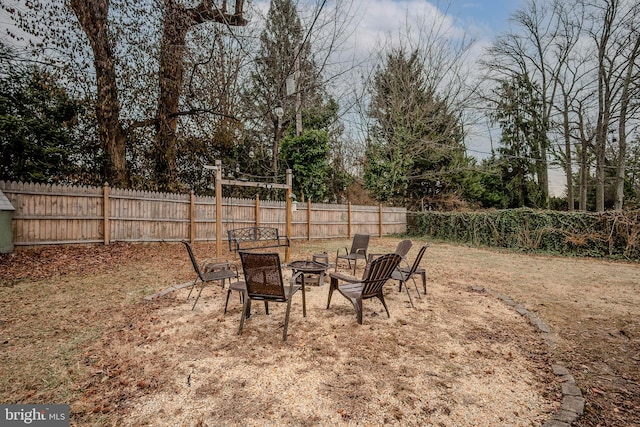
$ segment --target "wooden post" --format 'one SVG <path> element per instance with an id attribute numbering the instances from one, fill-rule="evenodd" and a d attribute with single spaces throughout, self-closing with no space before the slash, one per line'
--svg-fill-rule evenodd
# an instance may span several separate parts
<path id="1" fill-rule="evenodd" d="M 191 191 L 190 194 L 190 214 L 189 212 L 190 218 L 189 239 L 191 244 L 194 244 L 195 238 L 195 195 L 193 191 Z"/>
<path id="2" fill-rule="evenodd" d="M 109 186 L 107 182 L 105 182 L 103 188 L 103 224 L 104 244 L 109 246 L 110 242 L 110 209 L 109 190 Z"/>
<path id="3" fill-rule="evenodd" d="M 216 160 L 215 163 L 216 168 L 215 189 L 215 199 L 216 229 L 216 256 L 221 258 L 222 254 L 222 181 L 222 165 L 220 160 Z"/>
<path id="4" fill-rule="evenodd" d="M 255 199 L 255 218 L 254 223 L 255 227 L 259 227 L 260 225 L 260 199 L 259 194 L 256 194 Z"/>
<path id="5" fill-rule="evenodd" d="M 347 219 L 347 223 L 348 227 L 347 229 L 348 233 L 347 234 L 347 238 L 350 239 L 351 237 L 351 232 L 352 226 L 351 221 L 352 211 L 351 206 L 352 208 L 351 202 L 348 202 L 347 211 L 348 218 Z"/>
<path id="6" fill-rule="evenodd" d="M 292 225 L 292 188 L 292 170 L 287 168 L 286 173 L 286 183 L 287 187 L 286 192 L 286 234 L 289 239 L 291 239 Z M 290 262 L 290 248 L 288 245 L 285 249 L 285 262 Z"/>
<path id="7" fill-rule="evenodd" d="M 383 237 L 383 208 L 382 204 L 379 204 L 379 237 Z"/>
<path id="8" fill-rule="evenodd" d="M 307 206 L 307 229 L 308 241 L 311 241 L 311 227 L 312 229 L 311 222 L 311 212 L 312 214 L 311 205 L 311 201 L 312 200 L 308 199 Z"/>

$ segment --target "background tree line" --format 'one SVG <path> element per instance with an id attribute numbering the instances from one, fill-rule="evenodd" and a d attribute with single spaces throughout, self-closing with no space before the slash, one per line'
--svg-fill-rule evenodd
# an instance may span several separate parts
<path id="1" fill-rule="evenodd" d="M 417 19 L 406 23 L 406 33 L 389 38 L 369 62 L 345 64 L 341 45 L 357 27 L 357 13 L 350 2 L 272 0 L 267 8 L 245 1 L 111 0 L 31 2 L 17 0 L 1 4 L 16 25 L 3 45 L 0 87 L 0 144 L 2 160 L 0 179 L 97 184 L 107 181 L 114 186 L 169 191 L 209 192 L 214 177 L 204 166 L 222 159 L 225 177 L 250 180 L 281 179 L 286 168 L 294 169 L 294 192 L 305 201 L 345 201 L 352 183 L 361 182 L 371 200 L 416 209 L 540 207 L 591 210 L 634 208 L 638 202 L 638 100 L 640 61 L 640 4 L 619 0 L 529 0 L 512 18 L 511 30 L 497 37 L 481 58 L 481 77 L 473 53 L 474 39 L 452 37 L 450 24 Z M 479 161 L 466 148 L 484 121 L 499 131 L 499 140 Z M 566 200 L 550 197 L 549 167 L 562 165 L 566 176 Z M 230 188 L 229 195 L 243 196 L 247 190 Z M 279 197 L 263 189 L 264 197 Z"/>

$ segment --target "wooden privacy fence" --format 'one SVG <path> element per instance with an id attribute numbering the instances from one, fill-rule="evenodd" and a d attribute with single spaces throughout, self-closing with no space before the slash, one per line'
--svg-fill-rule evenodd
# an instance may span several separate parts
<path id="1" fill-rule="evenodd" d="M 216 241 L 216 220 L 221 221 L 222 237 L 225 241 L 228 229 L 252 226 L 277 227 L 282 235 L 286 235 L 286 203 L 256 199 L 222 198 L 221 218 L 216 218 L 215 197 L 118 189 L 107 186 L 93 187 L 37 184 L 0 181 L 0 187 L 15 209 L 12 224 L 14 246 L 19 247 L 58 244 L 74 244 L 109 243 L 115 241 L 139 242 L 180 241 Z M 406 232 L 406 209 L 380 206 L 365 206 L 346 204 L 293 203 L 290 239 L 350 238 L 355 232 L 381 236 Z"/>

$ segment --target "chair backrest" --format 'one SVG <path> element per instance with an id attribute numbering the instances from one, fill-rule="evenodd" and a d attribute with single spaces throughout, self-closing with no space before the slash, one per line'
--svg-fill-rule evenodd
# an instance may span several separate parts
<path id="1" fill-rule="evenodd" d="M 261 253 L 240 251 L 239 254 L 241 259 L 247 290 L 247 294 L 251 299 L 282 302 L 287 300 L 285 292 L 279 255 L 278 253 Z"/>
<path id="2" fill-rule="evenodd" d="M 411 268 L 410 269 L 407 277 L 409 277 L 415 273 L 418 268 L 421 261 L 426 250 L 429 246 L 430 245 L 426 244 L 421 247 L 415 260 Z"/>
<path id="3" fill-rule="evenodd" d="M 370 235 L 366 234 L 355 234 L 350 251 L 350 254 L 362 253 L 362 249 L 366 252 L 369 243 Z"/>
<path id="4" fill-rule="evenodd" d="M 189 242 L 185 241 L 181 242 L 185 245 L 187 250 L 194 269 L 197 274 L 201 280 L 203 280 L 202 273 L 200 269 L 197 261 L 194 254 L 191 246 Z"/>
<path id="5" fill-rule="evenodd" d="M 412 241 L 407 239 L 408 240 L 402 240 L 402 241 L 398 243 L 395 253 L 399 255 L 403 258 L 405 258 L 409 251 L 412 246 Z"/>
<path id="6" fill-rule="evenodd" d="M 363 290 L 362 295 L 364 299 L 367 296 L 377 294 L 382 287 L 389 279 L 401 260 L 401 256 L 394 253 L 392 254 L 385 254 L 376 258 L 370 262 L 362 280 L 363 285 Z"/>

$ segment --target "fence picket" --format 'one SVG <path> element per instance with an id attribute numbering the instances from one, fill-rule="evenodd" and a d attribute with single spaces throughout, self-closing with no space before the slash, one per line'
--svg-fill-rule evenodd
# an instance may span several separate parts
<path id="1" fill-rule="evenodd" d="M 76 243 L 81 244 L 120 241 L 140 242 L 193 240 L 198 241 L 216 241 L 215 197 L 110 188 L 107 184 L 101 187 L 54 185 L 0 181 L 0 187 L 15 209 L 12 222 L 14 246 L 19 247 Z M 346 238 L 356 233 L 383 234 L 397 234 L 406 232 L 406 210 L 401 208 L 313 203 L 299 204 L 292 217 L 291 239 Z M 286 202 L 262 200 L 256 199 L 222 198 L 222 239 L 226 240 L 227 230 L 258 225 L 278 228 L 281 234 L 286 234 Z"/>

